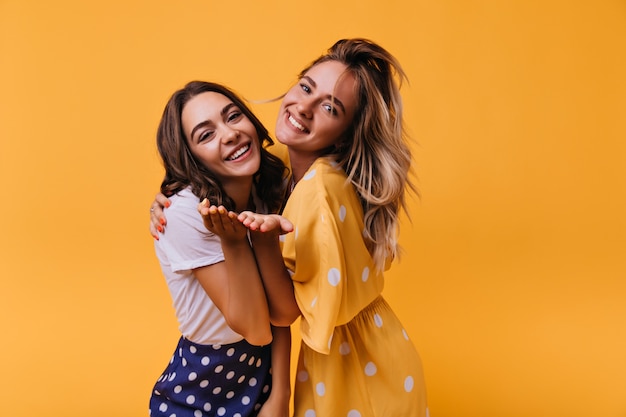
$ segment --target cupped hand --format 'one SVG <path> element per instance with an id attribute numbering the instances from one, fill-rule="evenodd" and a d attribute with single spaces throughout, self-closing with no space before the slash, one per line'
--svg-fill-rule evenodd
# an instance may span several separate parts
<path id="1" fill-rule="evenodd" d="M 257 232 L 266 233 L 285 234 L 293 231 L 293 225 L 289 220 L 282 216 L 275 214 L 260 214 L 249 211 L 245 211 L 239 214 L 238 219 L 242 224 L 251 230 Z"/>
<path id="2" fill-rule="evenodd" d="M 198 211 L 202 216 L 205 227 L 210 231 L 218 236 L 223 240 L 238 240 L 247 237 L 247 229 L 238 219 L 236 213 L 229 211 L 223 206 L 219 206 L 211 205 L 207 199 L 204 199 L 198 206 Z"/>

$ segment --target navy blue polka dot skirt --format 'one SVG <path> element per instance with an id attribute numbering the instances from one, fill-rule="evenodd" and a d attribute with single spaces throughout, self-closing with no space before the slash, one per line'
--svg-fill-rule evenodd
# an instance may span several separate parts
<path id="1" fill-rule="evenodd" d="M 267 400 L 271 387 L 270 362 L 270 345 L 262 347 L 251 345 L 245 340 L 232 344 L 224 345 L 204 345 L 193 343 L 182 336 L 169 364 L 155 385 L 150 400 L 150 417 L 245 417 L 256 416 L 263 403 Z"/>

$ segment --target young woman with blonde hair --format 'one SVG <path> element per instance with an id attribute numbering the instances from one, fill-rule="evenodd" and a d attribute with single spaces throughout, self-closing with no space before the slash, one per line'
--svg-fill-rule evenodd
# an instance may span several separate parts
<path id="1" fill-rule="evenodd" d="M 403 124 L 400 87 L 405 75 L 398 61 L 386 50 L 372 41 L 357 38 L 340 40 L 300 73 L 299 80 L 283 97 L 276 124 L 275 137 L 287 147 L 292 176 L 288 188 L 290 193 L 280 216 L 243 211 L 237 218 L 255 233 L 252 242 L 268 298 L 270 316 L 273 324 L 290 325 L 300 316 L 302 340 L 295 384 L 294 403 L 296 417 L 426 417 L 428 413 L 421 360 L 405 329 L 382 296 L 384 272 L 399 254 L 398 233 L 400 211 L 405 209 L 406 192 L 415 190 L 410 180 L 411 154 Z M 286 218 L 293 224 L 294 233 L 288 233 Z M 162 217 L 159 211 L 152 220 Z M 160 195 L 156 201 L 165 202 Z"/>

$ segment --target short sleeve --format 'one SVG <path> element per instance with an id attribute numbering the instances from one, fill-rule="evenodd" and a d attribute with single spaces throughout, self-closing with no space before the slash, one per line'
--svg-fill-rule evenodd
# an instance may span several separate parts
<path id="1" fill-rule="evenodd" d="M 164 210 L 168 222 L 165 232 L 156 243 L 157 255 L 163 264 L 168 265 L 172 272 L 176 272 L 193 269 L 214 264 L 224 260 L 219 237 L 208 231 L 203 224 L 201 216 L 197 210 L 198 198 L 188 190 L 184 190 L 170 199 L 172 203 L 170 207 Z"/>
<path id="2" fill-rule="evenodd" d="M 346 323 L 378 295 L 383 281 L 363 279 L 364 273 L 373 269 L 371 257 L 363 241 L 362 213 L 359 201 L 353 188 L 346 180 L 344 172 L 328 164 L 316 163 L 298 184 L 285 209 L 285 216 L 294 222 L 295 232 L 284 241 L 283 252 L 287 265 L 291 270 L 296 298 L 302 314 L 301 334 L 305 343 L 320 353 L 329 353 L 335 327 Z"/>
<path id="3" fill-rule="evenodd" d="M 344 277 L 345 266 L 343 248 L 335 222 L 335 219 L 324 199 L 317 199 L 318 205 L 312 205 L 311 212 L 316 215 L 303 217 L 307 220 L 298 224 L 298 231 L 295 243 L 297 266 L 293 279 L 297 300 L 303 316 L 302 327 L 302 335 L 306 343 L 315 350 L 324 353 L 328 353 L 332 335 L 337 322 L 346 281 Z"/>

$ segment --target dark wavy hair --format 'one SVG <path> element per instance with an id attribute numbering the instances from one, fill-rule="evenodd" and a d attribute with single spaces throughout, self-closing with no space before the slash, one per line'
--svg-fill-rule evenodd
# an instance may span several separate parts
<path id="1" fill-rule="evenodd" d="M 254 176 L 253 181 L 257 196 L 265 203 L 271 212 L 279 211 L 284 195 L 284 180 L 287 170 L 282 160 L 266 149 L 275 143 L 265 127 L 238 95 L 227 87 L 214 83 L 202 81 L 191 81 L 172 95 L 165 107 L 157 132 L 156 142 L 165 170 L 165 175 L 160 188 L 164 195 L 171 196 L 188 186 L 201 202 L 205 197 L 214 205 L 223 205 L 230 210 L 234 210 L 235 206 L 231 197 L 227 195 L 217 177 L 193 155 L 188 145 L 182 126 L 182 111 L 187 102 L 194 97 L 205 92 L 215 92 L 223 95 L 232 101 L 255 126 L 261 146 L 260 168 Z"/>

